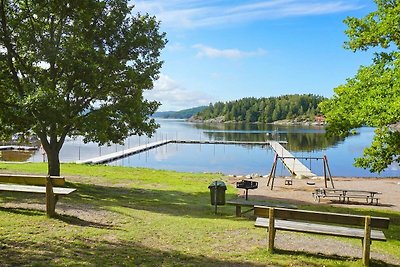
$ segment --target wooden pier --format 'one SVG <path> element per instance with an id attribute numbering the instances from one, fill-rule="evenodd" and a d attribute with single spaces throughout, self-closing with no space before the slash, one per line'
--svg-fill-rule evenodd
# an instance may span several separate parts
<path id="1" fill-rule="evenodd" d="M 171 140 L 165 140 L 163 141 L 159 141 L 151 143 L 128 149 L 101 156 L 85 160 L 81 160 L 76 162 L 78 164 L 102 164 L 111 162 L 125 157 L 143 152 L 171 143 Z"/>
<path id="2" fill-rule="evenodd" d="M 210 144 L 229 145 L 257 145 L 266 146 L 270 145 L 270 141 L 227 141 L 209 140 L 171 140 L 171 143 L 186 144 Z"/>
<path id="3" fill-rule="evenodd" d="M 172 143 L 181 144 L 202 144 L 235 145 L 256 145 L 269 146 L 271 141 L 256 142 L 248 141 L 229 141 L 207 140 L 164 140 L 150 143 L 136 147 L 120 151 L 105 155 L 85 160 L 81 160 L 76 162 L 78 164 L 103 164 L 111 162 L 125 157 L 143 152 L 165 145 Z M 285 141 L 280 143 L 286 143 Z"/>
<path id="4" fill-rule="evenodd" d="M 294 156 L 282 146 L 279 142 L 275 141 L 269 141 L 271 147 L 275 152 L 277 154 L 277 158 L 281 160 L 284 165 L 289 171 L 293 176 L 306 177 L 316 177 L 317 175 L 315 174 Z"/>

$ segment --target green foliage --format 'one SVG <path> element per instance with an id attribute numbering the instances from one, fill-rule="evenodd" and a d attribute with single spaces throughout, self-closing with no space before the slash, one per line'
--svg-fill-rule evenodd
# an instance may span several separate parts
<path id="1" fill-rule="evenodd" d="M 286 95 L 277 97 L 261 98 L 245 98 L 238 100 L 224 103 L 222 102 L 218 102 L 214 104 L 210 104 L 209 107 L 196 115 L 196 119 L 206 120 L 223 116 L 225 121 L 256 122 L 262 122 L 267 123 L 285 119 L 291 119 L 314 120 L 314 116 L 319 113 L 318 104 L 325 99 L 320 96 L 310 95 L 312 94 L 302 95 L 294 94 L 296 95 Z"/>
<path id="2" fill-rule="evenodd" d="M 394 132 L 385 127 L 375 129 L 375 135 L 373 140 L 371 146 L 364 150 L 364 157 L 356 159 L 356 164 L 359 166 L 368 166 L 371 170 L 371 172 L 376 172 L 384 169 L 388 166 L 394 161 L 400 162 L 400 157 L 399 153 L 400 149 L 400 132 L 396 131 Z"/>
<path id="3" fill-rule="evenodd" d="M 345 136 L 353 129 L 365 125 L 376 127 L 376 135 L 371 146 L 365 150 L 363 158 L 357 159 L 354 165 L 365 168 L 369 168 L 372 172 L 379 172 L 383 170 L 393 162 L 400 162 L 400 145 L 399 132 L 390 130 L 389 126 L 400 121 L 400 53 L 399 49 L 400 41 L 399 29 L 400 17 L 400 1 L 393 1 L 375 0 L 378 10 L 369 14 L 364 18 L 348 18 L 344 21 L 348 26 L 346 33 L 349 37 L 349 41 L 345 43 L 345 47 L 354 51 L 361 50 L 367 50 L 372 47 L 378 47 L 380 52 L 376 53 L 373 62 L 369 67 L 361 66 L 354 78 L 348 79 L 347 83 L 336 88 L 334 97 L 320 104 L 321 111 L 325 114 L 329 133 Z"/>
<path id="4" fill-rule="evenodd" d="M 166 45 L 165 33 L 159 33 L 159 23 L 154 16 L 135 14 L 126 0 L 104 1 L 97 0 L 79 1 L 17 1 L 5 0 L 0 2 L 0 133 L 4 136 L 12 133 L 32 131 L 38 135 L 49 158 L 49 171 L 57 175 L 58 155 L 66 136 L 83 135 L 85 142 L 92 141 L 102 144 L 111 142 L 118 143 L 131 134 L 152 134 L 157 126 L 149 117 L 157 108 L 159 103 L 146 101 L 142 96 L 143 90 L 151 89 L 162 64 L 159 60 L 160 50 Z"/>
<path id="5" fill-rule="evenodd" d="M 178 111 L 157 112 L 155 112 L 153 116 L 156 117 L 164 118 L 179 119 L 187 119 L 200 112 L 207 108 L 207 106 L 198 106 L 200 107 L 189 108 L 191 109 L 186 109 Z"/>

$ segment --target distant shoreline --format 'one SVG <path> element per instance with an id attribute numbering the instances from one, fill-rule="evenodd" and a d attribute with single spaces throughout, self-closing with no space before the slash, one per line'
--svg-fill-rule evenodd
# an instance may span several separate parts
<path id="1" fill-rule="evenodd" d="M 287 120 L 287 119 L 283 120 L 279 120 L 274 122 L 265 123 L 267 122 L 256 122 L 236 121 L 224 121 L 223 118 L 216 118 L 204 120 L 195 118 L 191 118 L 187 119 L 188 122 L 199 123 L 220 124 L 239 123 L 260 124 L 274 125 L 291 126 L 296 126 L 294 125 L 303 126 L 312 126 L 325 127 L 326 125 L 325 123 L 306 121 Z"/>

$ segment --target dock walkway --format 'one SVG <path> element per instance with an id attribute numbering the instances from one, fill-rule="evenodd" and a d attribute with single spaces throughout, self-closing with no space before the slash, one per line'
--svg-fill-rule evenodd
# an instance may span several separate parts
<path id="1" fill-rule="evenodd" d="M 166 140 L 162 141 L 159 141 L 147 144 L 132 148 L 120 151 L 105 155 L 85 160 L 81 160 L 76 162 L 78 164 L 102 164 L 111 162 L 125 157 L 143 152 L 150 150 L 154 148 L 162 146 L 172 142 L 170 141 L 172 140 Z"/>
<path id="2" fill-rule="evenodd" d="M 313 177 L 317 176 L 301 162 L 297 159 L 278 142 L 276 141 L 269 141 L 270 143 L 271 148 L 277 153 L 278 157 L 289 171 L 292 175 L 299 176 L 309 177 Z"/>
<path id="3" fill-rule="evenodd" d="M 213 144 L 236 145 L 263 145 L 265 146 L 270 145 L 270 141 L 259 142 L 245 141 L 229 141 L 207 140 L 164 140 L 150 143 L 136 147 L 120 151 L 105 155 L 85 160 L 81 160 L 76 162 L 78 164 L 103 164 L 111 162 L 125 157 L 143 152 L 171 143 L 182 144 Z M 286 143 L 285 141 L 281 143 Z"/>

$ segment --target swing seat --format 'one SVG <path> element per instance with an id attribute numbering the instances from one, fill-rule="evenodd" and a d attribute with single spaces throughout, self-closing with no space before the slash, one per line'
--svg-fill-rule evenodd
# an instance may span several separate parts
<path id="1" fill-rule="evenodd" d="M 285 185 L 292 185 L 293 183 L 292 179 L 285 179 Z"/>

